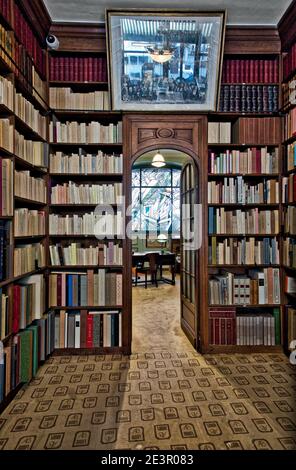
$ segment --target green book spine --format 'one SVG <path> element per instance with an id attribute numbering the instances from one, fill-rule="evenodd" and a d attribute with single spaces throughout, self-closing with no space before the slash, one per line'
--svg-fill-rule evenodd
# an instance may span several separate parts
<path id="1" fill-rule="evenodd" d="M 25 330 L 19 334 L 20 340 L 20 383 L 26 383 L 30 381 L 32 377 L 32 350 L 33 336 L 33 332 L 29 330 Z"/>
<path id="2" fill-rule="evenodd" d="M 280 345 L 281 343 L 281 334 L 280 315 L 280 309 L 278 308 L 274 308 L 273 311 L 273 315 L 275 319 L 275 343 L 276 345 Z"/>

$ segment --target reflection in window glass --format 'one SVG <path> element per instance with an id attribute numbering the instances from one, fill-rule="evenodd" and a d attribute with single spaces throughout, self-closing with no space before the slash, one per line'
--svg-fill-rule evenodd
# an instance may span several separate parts
<path id="1" fill-rule="evenodd" d="M 132 211 L 133 222 L 132 224 L 133 230 L 144 231 L 154 231 L 158 233 L 163 232 L 172 233 L 172 236 L 178 238 L 180 235 L 180 187 L 180 170 L 164 168 L 164 169 L 145 168 L 133 170 L 132 175 L 132 202 L 133 206 Z"/>

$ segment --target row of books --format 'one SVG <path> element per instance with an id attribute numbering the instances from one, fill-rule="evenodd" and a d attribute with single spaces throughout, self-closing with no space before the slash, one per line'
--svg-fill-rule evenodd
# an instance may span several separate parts
<path id="1" fill-rule="evenodd" d="M 99 238 L 102 236 L 122 236 L 123 232 L 123 216 L 121 212 L 117 210 L 117 214 L 113 214 L 100 215 L 97 213 L 92 212 L 81 215 L 76 214 L 72 215 L 67 215 L 49 214 L 49 231 L 50 235 L 72 235 L 95 236 Z"/>
<path id="2" fill-rule="evenodd" d="M 5 338 L 10 334 L 10 317 L 9 312 L 10 314 L 9 303 L 9 298 L 5 289 L 0 288 L 0 341 Z"/>
<path id="3" fill-rule="evenodd" d="M 290 171 L 296 169 L 296 142 L 287 146 L 287 171 Z"/>
<path id="4" fill-rule="evenodd" d="M 90 154 L 84 153 L 81 148 L 79 154 L 75 154 L 67 155 L 62 152 L 57 152 L 50 156 L 50 172 L 53 173 L 76 174 L 93 174 L 116 173 L 123 173 L 123 155 L 108 155 L 99 150 L 97 154 Z"/>
<path id="5" fill-rule="evenodd" d="M 244 151 L 236 150 L 226 150 L 225 152 L 217 154 L 214 152 L 210 152 L 209 165 L 209 172 L 213 174 L 225 173 L 244 174 L 250 174 L 255 173 L 259 174 L 263 173 L 268 174 L 277 174 L 279 170 L 279 155 L 278 148 L 275 148 L 270 151 L 265 147 L 260 148 L 252 147 Z"/>
<path id="6" fill-rule="evenodd" d="M 278 145 L 280 141 L 280 137 L 281 119 L 278 117 L 240 117 L 233 123 L 232 132 L 233 143 L 243 144 L 258 145 Z"/>
<path id="7" fill-rule="evenodd" d="M 54 204 L 120 204 L 122 201 L 122 183 L 102 184 L 76 184 L 70 181 L 61 185 L 58 184 L 52 187 L 51 194 L 51 203 Z"/>
<path id="8" fill-rule="evenodd" d="M 12 82 L 4 77 L 0 76 L 0 104 L 5 105 L 8 109 L 13 111 L 14 107 L 14 87 Z"/>
<path id="9" fill-rule="evenodd" d="M 48 166 L 48 144 L 43 142 L 27 140 L 24 136 L 15 130 L 15 147 L 14 151 L 15 155 L 21 158 L 27 162 L 33 165 L 45 168 Z"/>
<path id="10" fill-rule="evenodd" d="M 296 135 L 296 108 L 293 108 L 285 115 L 284 120 L 284 130 L 283 134 L 284 140 L 286 140 Z"/>
<path id="11" fill-rule="evenodd" d="M 280 304 L 280 270 L 277 268 L 266 268 L 261 271 L 257 270 L 249 270 L 247 275 L 236 274 L 229 272 L 224 272 L 209 279 L 209 305 L 249 305 Z"/>
<path id="12" fill-rule="evenodd" d="M 227 210 L 224 208 L 219 208 L 209 207 L 209 234 L 252 234 L 256 235 L 265 234 L 275 234 L 279 233 L 279 210 L 260 210 L 257 208 L 245 210 L 240 209 L 234 210 Z"/>
<path id="13" fill-rule="evenodd" d="M 21 283 L 13 285 L 13 294 L 12 329 L 12 333 L 17 334 L 19 330 L 24 329 L 28 326 L 35 320 L 41 319 L 45 311 L 45 301 L 46 287 L 45 280 L 43 275 L 33 275 L 22 280 Z"/>
<path id="14" fill-rule="evenodd" d="M 13 143 L 14 127 L 10 119 L 6 118 L 4 119 L 0 119 L 0 147 L 12 153 L 13 153 L 14 148 L 13 147 Z"/>
<path id="15" fill-rule="evenodd" d="M 38 110 L 34 108 L 34 106 L 25 98 L 19 93 L 15 93 L 15 114 L 31 128 L 35 132 L 44 139 L 46 139 L 47 120 L 45 116 L 42 116 Z"/>
<path id="16" fill-rule="evenodd" d="M 113 265 L 122 265 L 123 259 L 122 252 L 122 248 L 118 243 L 110 242 L 105 243 L 101 242 L 96 245 L 83 243 L 74 243 L 74 242 L 69 245 L 64 246 L 60 244 L 52 245 L 49 246 L 51 262 L 52 266 L 64 266 L 86 265 L 84 266 L 92 265 L 96 266 Z"/>
<path id="17" fill-rule="evenodd" d="M 12 222 L 10 221 L 0 220 L 0 282 L 10 278 L 12 275 L 12 256 L 13 252 L 12 243 Z"/>
<path id="18" fill-rule="evenodd" d="M 219 112 L 245 112 L 249 113 L 253 112 L 258 113 L 272 113 L 278 111 L 278 98 L 279 100 L 278 86 L 274 85 L 249 85 L 243 84 L 241 85 L 221 85 L 219 107 Z"/>
<path id="19" fill-rule="evenodd" d="M 17 245 L 14 250 L 14 276 L 17 277 L 29 273 L 45 266 L 45 258 L 46 260 L 45 252 L 45 248 L 43 244 L 39 243 L 29 245 Z"/>
<path id="20" fill-rule="evenodd" d="M 50 81 L 89 82 L 107 82 L 107 63 L 105 57 L 95 57 L 91 56 L 87 57 L 75 56 L 66 57 L 62 56 L 51 56 L 50 59 L 49 69 L 50 73 Z"/>
<path id="21" fill-rule="evenodd" d="M 286 275 L 284 279 L 284 292 L 287 293 L 295 295 L 296 293 L 296 280 L 295 276 L 290 276 Z"/>
<path id="22" fill-rule="evenodd" d="M 15 171 L 15 194 L 16 196 L 44 203 L 46 204 L 47 196 L 47 190 L 46 183 L 44 179 L 31 176 L 30 171 Z"/>
<path id="23" fill-rule="evenodd" d="M 267 313 L 258 311 L 246 312 L 242 314 L 235 308 L 227 307 L 229 308 L 209 308 L 209 315 L 210 344 L 217 345 L 259 346 L 262 345 L 271 346 L 281 344 L 281 331 L 280 308 L 273 308 L 271 312 Z"/>
<path id="24" fill-rule="evenodd" d="M 5 18 L 8 23 L 11 23 L 11 12 L 12 14 L 11 7 L 11 0 L 0 0 L 0 9 L 1 15 Z"/>
<path id="25" fill-rule="evenodd" d="M 280 264 L 279 245 L 277 238 L 263 238 L 261 241 L 251 237 L 241 239 L 231 238 L 224 239 L 223 241 L 218 241 L 216 237 L 212 237 L 209 242 L 209 264 L 214 265 L 223 265 L 228 264 L 241 265 Z"/>
<path id="26" fill-rule="evenodd" d="M 285 80 L 289 77 L 292 72 L 296 70 L 296 43 L 294 43 L 289 50 L 287 54 L 283 58 L 283 72 L 284 80 Z"/>
<path id="27" fill-rule="evenodd" d="M 0 216 L 13 216 L 13 161 L 9 159 L 0 158 Z"/>
<path id="28" fill-rule="evenodd" d="M 45 54 L 34 33 L 30 25 L 22 13 L 18 5 L 14 2 L 14 30 L 17 37 L 20 42 L 25 48 L 28 53 L 32 58 L 40 74 L 45 78 L 46 72 L 46 58 Z"/>
<path id="29" fill-rule="evenodd" d="M 296 268 L 296 239 L 294 238 L 288 238 L 290 237 L 283 239 L 283 264 L 286 266 Z"/>
<path id="30" fill-rule="evenodd" d="M 282 84 L 282 108 L 285 108 L 292 104 L 294 104 L 295 100 L 296 80 L 296 70 L 295 73 L 293 77 L 287 82 Z"/>
<path id="31" fill-rule="evenodd" d="M 278 60 L 266 59 L 225 59 L 223 62 L 222 79 L 222 83 L 276 83 L 279 81 L 278 68 L 279 67 Z"/>
<path id="32" fill-rule="evenodd" d="M 79 93 L 75 92 L 70 88 L 51 87 L 49 91 L 50 101 L 50 106 L 52 109 L 63 110 L 78 110 L 97 111 L 110 110 L 109 91 L 97 91 L 85 93 Z"/>
<path id="33" fill-rule="evenodd" d="M 287 306 L 285 310 L 285 314 L 286 334 L 286 345 L 288 350 L 293 351 L 295 348 L 294 343 L 296 336 L 296 309 L 291 306 Z"/>
<path id="34" fill-rule="evenodd" d="M 292 235 L 296 235 L 296 207 L 294 206 L 288 206 L 285 211 L 284 220 L 284 227 L 285 233 L 291 234 Z"/>
<path id="35" fill-rule="evenodd" d="M 19 43 L 14 35 L 13 31 L 7 31 L 0 23 L 0 57 L 7 65 L 10 70 L 15 73 L 15 75 L 19 82 L 43 104 L 46 102 L 47 94 L 47 83 L 41 79 L 32 61 L 32 57 L 23 45 Z"/>
<path id="36" fill-rule="evenodd" d="M 261 204 L 272 203 L 279 203 L 279 184 L 276 180 L 272 179 L 269 180 L 264 178 L 263 182 L 256 183 L 245 181 L 242 176 L 238 176 L 235 178 L 229 178 L 225 177 L 222 181 L 212 181 L 208 182 L 208 204 L 221 203 L 253 204 L 257 203 Z"/>
<path id="37" fill-rule="evenodd" d="M 231 122 L 208 122 L 208 143 L 231 143 Z"/>
<path id="38" fill-rule="evenodd" d="M 292 174 L 287 177 L 283 177 L 282 182 L 282 196 L 283 202 L 287 203 L 291 203 L 296 202 L 296 174 Z"/>
<path id="39" fill-rule="evenodd" d="M 122 347 L 122 316 L 120 312 L 115 310 L 109 311 L 88 311 L 84 310 L 78 311 L 70 311 L 66 312 L 61 310 L 59 315 L 55 317 L 55 349 L 76 348 L 90 348 L 113 347 Z"/>
<path id="40" fill-rule="evenodd" d="M 122 122 L 118 122 L 118 124 L 103 125 L 98 122 L 93 121 L 89 123 L 68 122 L 64 123 L 58 121 L 50 123 L 50 142 L 55 143 L 77 143 L 84 144 L 115 143 L 122 143 Z"/>
<path id="41" fill-rule="evenodd" d="M 0 402 L 9 395 L 9 393 L 22 383 L 28 383 L 37 373 L 39 365 L 53 352 L 54 348 L 55 318 L 54 313 L 51 311 L 44 315 L 42 319 L 35 321 L 31 326 L 15 335 L 9 345 L 5 347 L 0 341 Z"/>
<path id="42" fill-rule="evenodd" d="M 98 269 L 97 273 L 93 270 L 87 270 L 87 272 L 71 273 L 66 272 L 60 273 L 51 273 L 49 276 L 49 307 L 54 307 L 99 306 L 122 306 L 122 275 L 115 272 L 107 272 L 106 269 Z"/>
<path id="43" fill-rule="evenodd" d="M 14 233 L 16 237 L 31 236 L 45 235 L 46 227 L 46 216 L 45 211 L 31 210 L 27 208 L 21 208 L 19 209 L 15 209 L 14 216 Z"/>

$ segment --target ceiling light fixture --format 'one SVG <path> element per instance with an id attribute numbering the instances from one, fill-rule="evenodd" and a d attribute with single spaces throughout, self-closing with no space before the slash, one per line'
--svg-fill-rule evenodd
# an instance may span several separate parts
<path id="1" fill-rule="evenodd" d="M 174 50 L 170 48 L 156 48 L 148 47 L 147 49 L 152 60 L 155 62 L 162 64 L 167 62 L 171 60 L 172 56 L 173 56 Z"/>
<path id="2" fill-rule="evenodd" d="M 157 168 L 160 168 L 165 166 L 166 164 L 165 160 L 163 156 L 160 152 L 157 152 L 154 156 L 151 165 Z"/>

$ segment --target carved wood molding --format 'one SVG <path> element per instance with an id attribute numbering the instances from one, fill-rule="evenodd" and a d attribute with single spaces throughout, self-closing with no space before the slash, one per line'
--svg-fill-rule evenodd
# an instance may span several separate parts
<path id="1" fill-rule="evenodd" d="M 104 25 L 84 24 L 77 24 L 73 23 L 69 24 L 63 23 L 53 23 L 50 29 L 50 32 L 58 37 L 60 44 L 59 51 L 72 51 L 99 52 L 106 53 L 106 34 Z"/>
<path id="2" fill-rule="evenodd" d="M 278 54 L 281 50 L 281 44 L 279 35 L 276 27 L 240 26 L 228 26 L 226 30 L 225 46 L 224 51 L 225 54 L 245 54 L 260 53 L 264 54 L 267 53 Z"/>
<path id="3" fill-rule="evenodd" d="M 282 44 L 282 51 L 286 51 L 289 47 L 296 39 L 296 0 L 293 1 L 282 17 L 278 24 L 278 29 Z"/>

